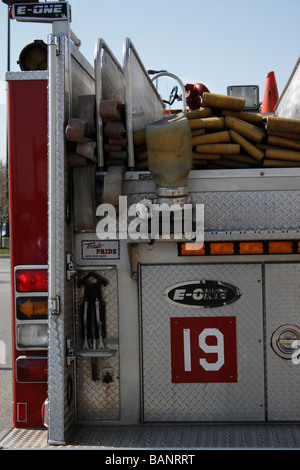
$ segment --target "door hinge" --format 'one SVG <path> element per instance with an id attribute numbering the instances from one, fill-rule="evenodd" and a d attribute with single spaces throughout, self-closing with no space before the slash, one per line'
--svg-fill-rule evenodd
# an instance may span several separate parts
<path id="1" fill-rule="evenodd" d="M 56 50 L 56 55 L 59 55 L 60 53 L 60 41 L 59 37 L 58 37 L 54 35 L 50 35 L 48 43 L 49 46 L 55 46 Z"/>
<path id="2" fill-rule="evenodd" d="M 55 297 L 57 298 L 48 299 L 48 308 L 49 314 L 54 315 L 59 315 L 60 313 L 60 297 L 58 296 Z"/>

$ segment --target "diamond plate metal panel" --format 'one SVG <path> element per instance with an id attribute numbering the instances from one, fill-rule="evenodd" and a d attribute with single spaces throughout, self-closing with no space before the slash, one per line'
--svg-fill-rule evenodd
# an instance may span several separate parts
<path id="1" fill-rule="evenodd" d="M 52 86 L 56 104 L 55 111 L 55 153 L 56 157 L 55 168 L 56 190 L 52 196 L 49 189 L 49 207 L 53 206 L 50 197 L 54 197 L 56 210 L 54 214 L 49 211 L 48 218 L 48 226 L 55 223 L 55 240 L 48 239 L 48 248 L 54 252 L 55 260 L 55 269 L 49 258 L 49 286 L 51 277 L 56 290 L 56 296 L 60 298 L 61 315 L 49 315 L 49 345 L 48 378 L 49 418 L 49 440 L 55 442 L 64 442 L 66 435 L 66 416 L 72 409 L 65 406 L 66 389 L 64 380 L 66 371 L 65 346 L 66 342 L 65 338 L 68 316 L 71 312 L 72 303 L 70 301 L 71 294 L 70 287 L 66 285 L 65 264 L 61 262 L 70 248 L 70 236 L 69 231 L 65 232 L 66 228 L 65 215 L 66 200 L 65 161 L 65 145 L 64 126 L 67 109 L 65 100 L 66 96 L 63 79 L 66 71 L 66 62 L 67 46 L 65 37 L 61 36 L 61 54 L 57 56 Z M 51 164 L 51 159 L 49 155 L 49 169 Z M 48 119 L 50 123 L 50 110 Z"/>
<path id="2" fill-rule="evenodd" d="M 300 229 L 300 215 L 298 209 L 300 202 L 300 191 L 219 191 L 213 191 L 201 192 L 201 187 L 198 192 L 190 193 L 192 202 L 198 204 L 204 204 L 204 226 L 205 234 L 216 233 L 220 234 L 224 239 L 227 234 L 230 238 L 232 233 L 237 234 L 241 232 L 250 232 L 252 236 L 259 237 L 265 232 L 270 239 L 274 231 L 277 238 L 279 232 L 285 231 L 285 237 L 288 231 L 295 231 Z M 153 199 L 156 194 L 129 194 L 128 205 L 135 204 L 144 199 Z"/>
<path id="3" fill-rule="evenodd" d="M 269 230 L 296 229 L 300 227 L 300 217 L 297 208 L 300 202 L 300 191 L 230 191 L 226 192 L 217 192 L 195 193 L 191 195 L 195 203 L 203 203 L 205 214 L 205 231 L 222 231 L 253 230 L 260 231 Z"/>
<path id="4" fill-rule="evenodd" d="M 47 431 L 42 430 L 14 429 L 0 441 L 0 449 L 6 450 L 21 449 L 72 449 L 83 450 L 87 449 L 102 450 L 126 450 L 131 449 L 135 450 L 154 449 L 158 451 L 162 449 L 196 449 L 202 450 L 211 449 L 252 449 L 272 449 L 276 450 L 283 449 L 300 449 L 300 424 L 266 423 L 255 424 L 247 423 L 227 424 L 172 424 L 121 426 L 117 425 L 111 426 L 107 425 L 95 426 L 84 425 L 74 430 L 71 442 L 64 446 L 52 446 L 47 443 Z"/>
<path id="5" fill-rule="evenodd" d="M 251 264 L 221 264 L 217 265 L 141 265 L 142 323 L 143 380 L 144 422 L 163 421 L 201 421 L 265 421 L 263 345 L 262 283 L 261 265 Z M 175 384 L 171 382 L 170 323 L 170 317 L 190 317 L 193 316 L 236 316 L 236 337 L 237 345 L 238 379 L 237 383 L 186 383 Z M 163 298 L 164 289 L 176 283 L 200 279 L 224 281 L 236 286 L 241 292 L 240 300 L 223 307 L 196 310 L 168 304 Z"/>
<path id="6" fill-rule="evenodd" d="M 16 72 L 7 72 L 5 77 L 7 81 L 14 80 L 21 80 L 19 81 L 28 80 L 43 80 L 48 79 L 48 71 L 18 71 Z"/>
<path id="7" fill-rule="evenodd" d="M 300 384 L 300 365 L 294 364 L 292 360 L 282 358 L 277 355 L 272 348 L 271 343 L 272 334 L 280 325 L 291 324 L 300 327 L 300 265 L 297 263 L 281 263 L 279 264 L 270 264 L 265 266 L 266 304 L 266 335 L 267 357 L 267 379 L 268 401 L 268 414 L 269 420 L 275 421 L 300 420 L 299 394 Z"/>
<path id="8" fill-rule="evenodd" d="M 120 411 L 119 366 L 119 356 L 118 354 L 111 358 L 97 361 L 98 374 L 99 380 L 92 381 L 91 359 L 77 359 L 77 417 L 79 421 L 93 421 L 114 420 L 119 419 Z M 117 272 L 114 268 L 113 270 L 97 271 L 97 273 L 107 280 L 108 284 L 102 290 L 103 299 L 106 305 L 106 337 L 103 341 L 107 349 L 119 349 L 119 342 L 118 319 Z M 78 348 L 82 348 L 82 326 L 80 309 L 83 299 L 84 291 L 83 287 L 76 290 L 76 344 Z M 112 383 L 106 383 L 101 380 L 102 374 L 107 370 L 112 373 L 113 379 Z M 78 273 L 78 279 L 86 275 L 88 271 L 82 271 Z"/>

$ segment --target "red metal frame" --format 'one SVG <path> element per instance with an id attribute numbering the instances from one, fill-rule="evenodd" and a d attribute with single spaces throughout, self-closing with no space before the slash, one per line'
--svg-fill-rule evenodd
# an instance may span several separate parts
<path id="1" fill-rule="evenodd" d="M 17 358 L 22 355 L 31 355 L 46 356 L 45 351 L 20 351 L 16 349 L 15 332 L 15 304 L 14 267 L 25 265 L 47 265 L 47 203 L 47 80 L 22 80 L 8 80 L 8 112 L 9 134 L 9 177 L 10 199 L 11 257 L 12 289 L 13 356 L 14 390 L 14 427 L 39 428 L 43 426 L 41 410 L 47 395 L 47 383 L 17 383 L 16 378 L 15 366 Z"/>

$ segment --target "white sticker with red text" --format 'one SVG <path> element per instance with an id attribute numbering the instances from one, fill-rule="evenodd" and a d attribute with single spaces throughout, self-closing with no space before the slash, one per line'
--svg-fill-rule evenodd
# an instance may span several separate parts
<path id="1" fill-rule="evenodd" d="M 120 244 L 119 240 L 103 240 L 105 241 L 81 240 L 81 250 L 82 260 L 116 260 L 120 260 Z"/>

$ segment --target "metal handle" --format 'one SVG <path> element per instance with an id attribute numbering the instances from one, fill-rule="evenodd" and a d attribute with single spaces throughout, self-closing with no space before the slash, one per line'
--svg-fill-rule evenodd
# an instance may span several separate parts
<path id="1" fill-rule="evenodd" d="M 115 356 L 117 354 L 117 350 L 109 349 L 81 349 L 73 347 L 71 343 L 70 339 L 67 339 L 67 365 L 70 365 L 70 362 L 76 358 L 74 357 L 80 357 L 84 359 L 96 358 L 100 359 L 104 359 Z"/>

